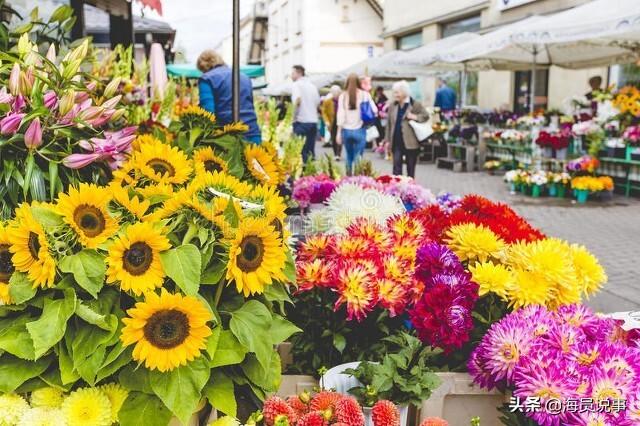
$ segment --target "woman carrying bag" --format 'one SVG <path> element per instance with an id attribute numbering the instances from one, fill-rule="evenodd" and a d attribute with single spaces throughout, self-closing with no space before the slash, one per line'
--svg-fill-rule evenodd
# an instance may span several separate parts
<path id="1" fill-rule="evenodd" d="M 420 128 L 429 118 L 428 114 L 422 104 L 414 100 L 410 96 L 410 87 L 406 81 L 400 81 L 393 84 L 393 98 L 388 108 L 388 123 L 386 129 L 386 135 L 385 139 L 390 142 L 390 152 L 393 157 L 393 175 L 402 175 L 403 169 L 403 164 L 406 158 L 407 170 L 407 175 L 415 179 L 415 170 L 419 154 L 419 140 L 413 127 Z"/>
<path id="2" fill-rule="evenodd" d="M 337 122 L 338 126 L 337 139 L 338 144 L 344 145 L 346 154 L 346 169 L 347 175 L 353 174 L 353 166 L 357 159 L 363 155 L 366 146 L 367 132 L 367 127 L 375 122 L 375 118 L 377 113 L 377 108 L 370 94 L 360 88 L 360 83 L 357 75 L 354 73 L 348 76 L 346 83 L 345 90 L 340 96 L 338 102 Z"/>

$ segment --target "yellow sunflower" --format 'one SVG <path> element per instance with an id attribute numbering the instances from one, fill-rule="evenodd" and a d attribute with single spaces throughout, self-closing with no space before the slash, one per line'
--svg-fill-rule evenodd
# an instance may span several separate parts
<path id="1" fill-rule="evenodd" d="M 192 167 L 191 163 L 183 152 L 179 148 L 170 146 L 161 142 L 156 140 L 140 147 L 140 151 L 134 153 L 133 157 L 135 165 L 145 177 L 157 183 L 183 184 L 188 180 L 192 171 Z"/>
<path id="2" fill-rule="evenodd" d="M 64 221 L 75 231 L 82 246 L 91 249 L 96 248 L 116 233 L 119 229 L 117 221 L 108 213 L 107 208 L 109 201 L 109 192 L 105 188 L 90 184 L 81 183 L 78 188 L 70 187 L 68 193 L 60 193 L 55 209 L 63 216 Z"/>
<path id="3" fill-rule="evenodd" d="M 245 149 L 244 153 L 247 166 L 252 176 L 261 183 L 272 186 L 277 186 L 280 182 L 280 171 L 275 159 L 275 153 L 270 153 L 265 149 L 257 145 L 248 145 Z"/>
<path id="4" fill-rule="evenodd" d="M 34 287 L 53 287 L 56 272 L 55 261 L 49 251 L 49 246 L 45 232 L 41 225 L 34 218 L 31 211 L 31 206 L 25 203 L 18 207 L 15 212 L 16 216 L 7 230 L 8 238 L 10 245 L 9 250 L 13 254 L 12 261 L 15 268 L 19 271 L 27 273 L 29 278 L 32 282 Z"/>
<path id="5" fill-rule="evenodd" d="M 162 288 L 161 295 L 150 292 L 145 297 L 145 301 L 136 303 L 135 307 L 126 311 L 129 317 L 122 320 L 125 326 L 122 330 L 121 340 L 125 346 L 135 344 L 132 356 L 136 361 L 143 362 L 148 369 L 157 369 L 162 372 L 169 371 L 197 358 L 206 346 L 206 339 L 211 333 L 211 329 L 206 325 L 213 317 L 211 312 L 196 298 L 177 294 L 171 294 Z"/>
<path id="6" fill-rule="evenodd" d="M 249 130 L 249 126 L 242 122 L 234 122 L 236 123 L 225 124 L 222 128 L 215 131 L 215 136 L 219 136 L 230 133 L 245 133 Z"/>
<path id="7" fill-rule="evenodd" d="M 243 215 L 242 209 L 238 201 L 220 197 L 217 197 L 209 203 L 201 201 L 196 198 L 192 199 L 189 203 L 189 207 L 195 211 L 201 216 L 213 224 L 224 236 L 229 237 L 234 228 L 226 220 L 224 214 L 230 203 L 232 203 L 236 216 L 241 219 Z"/>
<path id="8" fill-rule="evenodd" d="M 150 201 L 136 195 L 130 195 L 129 190 L 113 183 L 108 189 L 114 203 L 134 217 L 139 220 L 144 219 L 150 206 Z"/>
<path id="9" fill-rule="evenodd" d="M 466 223 L 451 227 L 447 232 L 447 238 L 444 240 L 451 250 L 459 257 L 461 261 L 470 261 L 477 260 L 485 262 L 491 259 L 496 259 L 500 257 L 505 246 L 505 242 L 488 228 L 484 226 L 471 223 Z"/>
<path id="10" fill-rule="evenodd" d="M 109 426 L 111 423 L 111 405 L 107 396 L 102 392 L 96 388 L 80 388 L 69 395 L 62 404 L 61 410 L 68 426 Z"/>
<path id="11" fill-rule="evenodd" d="M 237 291 L 242 293 L 246 296 L 263 292 L 265 285 L 270 285 L 275 280 L 287 280 L 283 272 L 286 261 L 285 252 L 282 248 L 282 243 L 275 230 L 266 219 L 246 218 L 240 222 L 234 238 L 230 243 L 229 260 L 226 278 L 234 280 Z"/>
<path id="12" fill-rule="evenodd" d="M 12 260 L 12 255 L 10 251 L 10 242 L 6 227 L 0 222 L 0 305 L 6 305 L 11 303 L 11 299 L 9 293 L 9 288 L 8 283 L 15 269 Z"/>
<path id="13" fill-rule="evenodd" d="M 107 283 L 114 283 L 119 282 L 122 291 L 131 291 L 138 296 L 162 286 L 165 274 L 159 258 L 160 253 L 171 248 L 169 240 L 149 222 L 135 224 L 128 227 L 123 235 L 116 239 L 110 247 L 107 259 Z"/>
<path id="14" fill-rule="evenodd" d="M 197 175 L 214 172 L 214 171 L 219 172 L 228 173 L 228 168 L 227 161 L 215 154 L 211 147 L 207 147 L 196 150 L 193 154 L 193 159 L 195 166 L 195 171 Z"/>
<path id="15" fill-rule="evenodd" d="M 166 183 L 159 183 L 145 186 L 140 188 L 137 188 L 137 192 L 146 199 L 152 198 L 167 199 L 173 196 L 174 192 L 173 185 Z"/>
<path id="16" fill-rule="evenodd" d="M 252 186 L 232 176 L 225 173 L 215 172 L 204 174 L 195 177 L 189 187 L 194 193 L 200 193 L 204 192 L 210 196 L 219 196 L 228 198 L 229 196 L 239 198 L 246 198 L 252 191 Z"/>
<path id="17" fill-rule="evenodd" d="M 187 187 L 175 192 L 171 197 L 166 199 L 159 208 L 158 208 L 144 220 L 150 222 L 156 221 L 168 218 L 189 205 L 194 196 L 194 191 L 192 187 Z"/>
<path id="18" fill-rule="evenodd" d="M 133 151 L 140 151 L 141 147 L 149 144 L 164 143 L 154 136 L 150 134 L 143 134 L 136 137 L 132 143 L 132 147 Z"/>
<path id="19" fill-rule="evenodd" d="M 139 177 L 134 164 L 133 158 L 129 158 L 118 170 L 113 171 L 113 175 L 112 184 L 120 186 L 125 187 L 129 185 L 134 186 L 137 184 Z"/>
<path id="20" fill-rule="evenodd" d="M 248 200 L 263 206 L 263 214 L 269 221 L 270 225 L 272 225 L 278 233 L 283 242 L 287 241 L 289 234 L 285 226 L 286 212 L 287 207 L 283 197 L 280 196 L 276 188 L 277 187 L 266 185 L 257 185 L 251 193 Z"/>
<path id="21" fill-rule="evenodd" d="M 190 116 L 194 116 L 199 118 L 203 118 L 209 121 L 213 124 L 217 123 L 215 115 L 211 113 L 196 105 L 189 105 L 183 109 L 179 112 L 179 116 L 182 120 L 182 118 L 187 118 Z"/>

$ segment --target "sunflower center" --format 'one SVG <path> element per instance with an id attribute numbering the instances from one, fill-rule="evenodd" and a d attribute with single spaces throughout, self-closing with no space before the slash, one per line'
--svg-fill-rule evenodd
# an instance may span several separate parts
<path id="1" fill-rule="evenodd" d="M 41 247 L 38 234 L 37 234 L 33 232 L 29 232 L 28 247 L 31 255 L 33 259 L 38 260 L 39 260 L 39 251 Z"/>
<path id="2" fill-rule="evenodd" d="M 4 244 L 0 244 L 0 282 L 8 282 L 11 276 L 14 271 L 14 267 L 11 260 L 12 256 L 9 250 L 9 246 Z"/>
<path id="3" fill-rule="evenodd" d="M 262 262 L 264 255 L 264 246 L 262 240 L 256 236 L 246 236 L 240 244 L 241 251 L 237 258 L 238 267 L 244 272 L 252 272 L 258 269 Z"/>
<path id="4" fill-rule="evenodd" d="M 106 223 L 104 215 L 97 207 L 88 205 L 80 205 L 75 210 L 73 215 L 74 221 L 76 224 L 87 237 L 93 238 L 101 234 L 106 229 Z"/>
<path id="5" fill-rule="evenodd" d="M 152 249 L 144 242 L 135 242 L 129 249 L 125 251 L 123 258 L 123 266 L 126 271 L 132 275 L 137 276 L 144 274 L 149 268 L 153 259 Z"/>
<path id="6" fill-rule="evenodd" d="M 154 346 L 161 349 L 171 349 L 177 347 L 185 341 L 189 334 L 190 327 L 188 318 L 186 314 L 176 309 L 170 309 L 156 312 L 148 319 L 144 329 L 144 337 Z"/>
<path id="7" fill-rule="evenodd" d="M 213 160 L 205 160 L 204 163 L 205 170 L 208 172 L 218 172 L 222 171 L 222 169 L 221 165 L 217 162 Z"/>
<path id="8" fill-rule="evenodd" d="M 147 162 L 147 165 L 153 169 L 155 173 L 162 175 L 166 175 L 170 177 L 174 176 L 176 172 L 174 167 L 168 162 L 162 159 L 155 158 Z"/>

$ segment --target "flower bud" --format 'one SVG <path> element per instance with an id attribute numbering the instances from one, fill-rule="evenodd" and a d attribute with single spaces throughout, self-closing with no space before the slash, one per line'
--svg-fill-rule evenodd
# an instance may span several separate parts
<path id="1" fill-rule="evenodd" d="M 50 110 L 53 110 L 56 106 L 58 102 L 58 99 L 56 94 L 53 90 L 49 90 L 44 94 L 43 98 L 43 102 L 45 107 Z"/>
<path id="2" fill-rule="evenodd" d="M 57 55 L 56 56 L 56 51 L 55 44 L 52 43 L 49 47 L 49 48 L 46 55 L 46 59 L 53 63 L 55 63 Z"/>
<path id="3" fill-rule="evenodd" d="M 59 113 L 63 116 L 67 114 L 73 107 L 75 103 L 75 91 L 70 89 L 64 94 L 60 100 L 59 105 Z"/>
<path id="4" fill-rule="evenodd" d="M 16 133 L 20 126 L 21 122 L 25 115 L 24 113 L 9 113 L 6 117 L 0 120 L 0 134 L 5 135 L 12 135 Z"/>
<path id="5" fill-rule="evenodd" d="M 13 96 L 10 95 L 7 91 L 6 87 L 2 87 L 2 89 L 0 89 L 0 104 L 9 104 L 13 102 Z"/>
<path id="6" fill-rule="evenodd" d="M 24 135 L 24 142 L 26 147 L 30 149 L 34 149 L 39 147 L 42 143 L 42 130 L 39 118 L 35 118 L 30 124 L 27 129 Z"/>
<path id="7" fill-rule="evenodd" d="M 115 122 L 121 118 L 123 117 L 126 112 L 126 110 L 124 109 L 119 109 L 115 111 L 115 113 L 111 116 L 110 120 L 111 122 Z"/>
<path id="8" fill-rule="evenodd" d="M 81 60 L 74 60 L 64 64 L 63 68 L 62 73 L 63 78 L 68 79 L 70 79 L 76 75 L 79 69 L 81 64 Z"/>
<path id="9" fill-rule="evenodd" d="M 121 79 L 120 77 L 115 77 L 105 88 L 104 93 L 104 97 L 109 98 L 113 96 L 120 85 Z"/>
<path id="10" fill-rule="evenodd" d="M 30 94 L 33 87 L 34 78 L 33 76 L 33 72 L 28 70 L 27 72 L 20 72 L 20 86 L 19 90 L 22 94 L 26 95 Z"/>
<path id="11" fill-rule="evenodd" d="M 25 99 L 23 95 L 19 95 L 17 96 L 16 96 L 13 102 L 12 109 L 15 112 L 20 112 L 25 108 L 26 104 L 26 103 Z"/>
<path id="12" fill-rule="evenodd" d="M 14 63 L 12 70 L 9 77 L 9 81 L 8 85 L 10 93 L 15 96 L 20 93 L 20 76 L 21 72 L 20 67 L 18 63 Z"/>
<path id="13" fill-rule="evenodd" d="M 22 57 L 32 50 L 32 45 L 30 41 L 29 40 L 29 32 L 25 32 L 19 39 L 17 45 L 18 52 L 20 56 L 21 57 Z"/>
<path id="14" fill-rule="evenodd" d="M 118 95 L 102 103 L 104 104 L 100 105 L 106 109 L 108 109 L 113 108 L 117 106 L 122 96 L 120 95 Z"/>
<path id="15" fill-rule="evenodd" d="M 84 59 L 86 56 L 88 52 L 88 43 L 89 39 L 87 37 L 81 44 L 71 51 L 71 52 L 68 56 L 68 60 L 72 62 L 73 61 L 77 61 L 81 63 Z"/>

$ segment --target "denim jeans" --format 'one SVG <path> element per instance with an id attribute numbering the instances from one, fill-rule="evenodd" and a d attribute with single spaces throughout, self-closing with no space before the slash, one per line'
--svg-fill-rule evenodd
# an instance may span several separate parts
<path id="1" fill-rule="evenodd" d="M 366 145 L 366 129 L 363 127 L 359 129 L 342 129 L 342 139 L 346 154 L 346 169 L 348 175 L 351 175 L 353 171 L 353 166 L 358 157 L 363 155 Z"/>
<path id="2" fill-rule="evenodd" d="M 305 139 L 304 145 L 302 151 L 302 156 L 305 164 L 310 156 L 313 159 L 315 159 L 315 145 L 318 128 L 317 127 L 317 123 L 309 123 L 293 122 L 293 130 L 294 134 L 299 136 L 303 136 Z"/>

